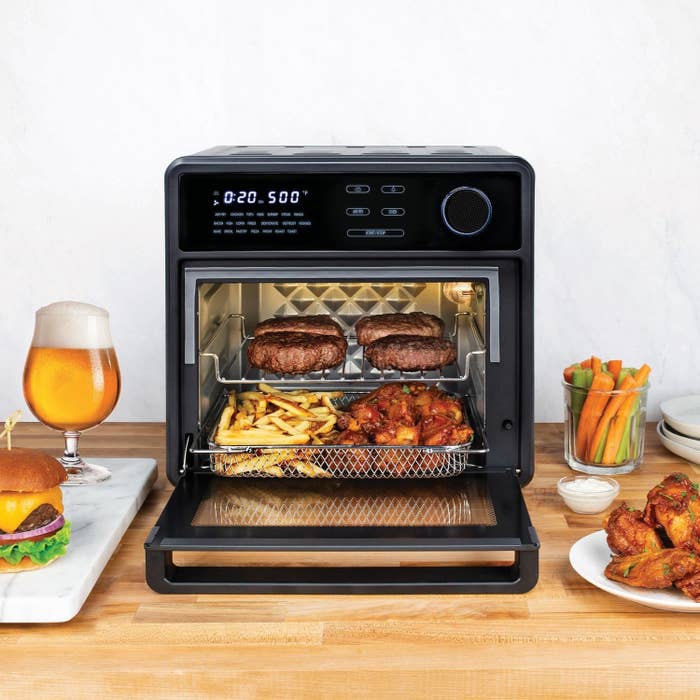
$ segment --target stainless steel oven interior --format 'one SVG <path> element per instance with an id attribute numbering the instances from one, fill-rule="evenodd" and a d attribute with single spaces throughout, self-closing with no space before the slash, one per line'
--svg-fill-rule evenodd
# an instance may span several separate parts
<path id="1" fill-rule="evenodd" d="M 489 323 L 489 285 L 487 280 L 471 278 L 454 278 L 438 281 L 384 279 L 375 281 L 348 279 L 308 281 L 286 279 L 254 282 L 228 281 L 203 281 L 198 284 L 196 295 L 196 336 L 198 367 L 198 438 L 191 448 L 204 468 L 211 458 L 212 446 L 209 438 L 229 391 L 239 391 L 261 382 L 272 382 L 279 388 L 340 388 L 349 394 L 373 388 L 386 381 L 419 381 L 437 385 L 468 400 L 470 417 L 479 440 L 470 453 L 477 464 L 479 455 L 488 449 L 484 431 L 485 425 L 487 334 Z M 292 375 L 271 375 L 248 365 L 246 349 L 256 323 L 268 318 L 301 314 L 328 314 L 342 326 L 348 340 L 348 350 L 344 363 L 336 368 L 301 377 Z M 364 315 L 420 311 L 436 315 L 445 321 L 445 333 L 457 346 L 457 360 L 441 370 L 419 372 L 378 371 L 366 361 L 354 335 L 354 324 Z"/>

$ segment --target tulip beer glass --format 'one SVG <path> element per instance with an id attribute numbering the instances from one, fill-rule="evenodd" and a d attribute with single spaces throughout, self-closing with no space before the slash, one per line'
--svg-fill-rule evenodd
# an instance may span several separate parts
<path id="1" fill-rule="evenodd" d="M 92 484 L 109 478 L 111 472 L 103 466 L 85 463 L 78 453 L 78 442 L 81 431 L 97 426 L 109 416 L 116 404 L 120 390 L 120 372 L 111 337 L 108 312 L 98 307 L 78 302 L 57 302 L 36 311 L 34 334 L 25 365 L 23 381 L 24 396 L 31 411 L 45 425 L 64 432 L 65 450 L 61 462 L 68 473 L 67 484 L 77 485 Z"/>

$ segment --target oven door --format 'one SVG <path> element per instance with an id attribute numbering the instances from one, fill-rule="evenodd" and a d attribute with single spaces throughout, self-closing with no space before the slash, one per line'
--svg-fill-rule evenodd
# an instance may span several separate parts
<path id="1" fill-rule="evenodd" d="M 539 542 L 529 517 L 514 468 L 479 470 L 449 479 L 399 480 L 224 479 L 208 472 L 188 472 L 181 478 L 145 544 L 147 581 L 154 590 L 164 593 L 517 593 L 529 591 L 537 583 Z"/>

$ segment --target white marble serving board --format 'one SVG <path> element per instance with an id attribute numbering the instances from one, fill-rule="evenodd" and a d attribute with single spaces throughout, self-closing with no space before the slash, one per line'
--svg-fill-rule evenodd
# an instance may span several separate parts
<path id="1" fill-rule="evenodd" d="M 79 611 L 131 522 L 146 498 L 156 477 L 156 461 L 144 458 L 114 459 L 91 458 L 90 461 L 105 466 L 113 472 L 109 480 L 90 486 L 63 487 L 64 517 L 72 523 L 72 536 L 65 555 L 43 568 L 14 574 L 0 574 L 0 622 L 10 623 L 31 622 L 62 622 L 72 619 Z"/>

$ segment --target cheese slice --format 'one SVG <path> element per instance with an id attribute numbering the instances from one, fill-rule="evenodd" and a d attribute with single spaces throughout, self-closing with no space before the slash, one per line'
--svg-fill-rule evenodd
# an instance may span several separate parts
<path id="1" fill-rule="evenodd" d="M 0 492 L 0 529 L 7 533 L 13 533 L 29 514 L 39 506 L 43 504 L 52 505 L 59 513 L 63 513 L 62 494 L 61 489 L 57 486 L 44 491 L 28 493 L 8 492 Z"/>

